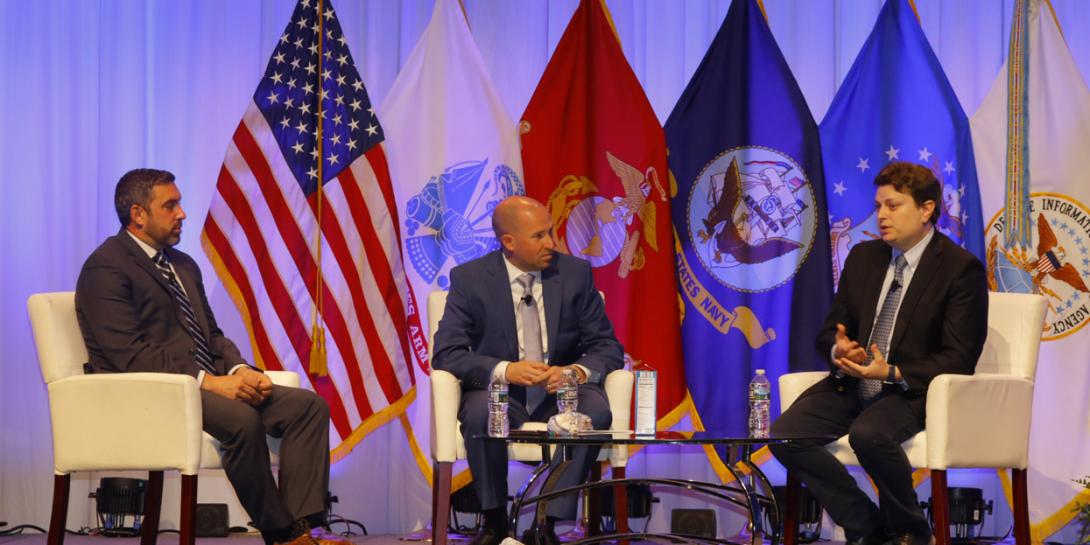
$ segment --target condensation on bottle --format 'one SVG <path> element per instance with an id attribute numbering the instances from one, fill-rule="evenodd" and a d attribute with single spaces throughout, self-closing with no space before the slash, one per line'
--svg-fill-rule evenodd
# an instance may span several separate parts
<path id="1" fill-rule="evenodd" d="M 566 369 L 562 372 L 561 379 L 561 383 L 556 393 L 557 405 L 559 412 L 575 412 L 578 408 L 578 380 L 574 371 L 570 369 Z"/>
<path id="2" fill-rule="evenodd" d="M 509 432 L 508 407 L 508 385 L 500 381 L 492 381 L 489 386 L 488 411 L 489 416 L 488 423 L 488 435 L 494 437 L 506 437 Z"/>
<path id="3" fill-rule="evenodd" d="M 764 369 L 757 369 L 755 375 L 749 385 L 749 411 L 748 430 L 751 438 L 765 438 L 769 437 L 770 421 L 770 394 L 771 386 Z"/>

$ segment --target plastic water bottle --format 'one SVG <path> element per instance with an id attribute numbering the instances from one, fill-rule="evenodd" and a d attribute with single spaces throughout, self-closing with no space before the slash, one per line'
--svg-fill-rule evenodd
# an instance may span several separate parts
<path id="1" fill-rule="evenodd" d="M 560 385 L 557 391 L 557 404 L 559 412 L 575 412 L 578 408 L 578 381 L 574 370 L 570 369 L 566 369 L 562 372 Z"/>
<path id="2" fill-rule="evenodd" d="M 750 438 L 765 438 L 769 437 L 770 421 L 770 383 L 766 376 L 764 369 L 757 369 L 754 377 L 749 384 L 749 416 L 748 427 Z"/>
<path id="3" fill-rule="evenodd" d="M 500 381 L 492 381 L 489 386 L 489 394 L 488 407 L 489 411 L 488 428 L 488 434 L 492 437 L 506 437 L 509 432 L 508 409 L 508 385 Z"/>

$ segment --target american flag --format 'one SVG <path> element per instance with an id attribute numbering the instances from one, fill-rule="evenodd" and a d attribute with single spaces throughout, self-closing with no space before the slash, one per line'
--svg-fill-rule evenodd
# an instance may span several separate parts
<path id="1" fill-rule="evenodd" d="M 396 205 L 383 146 L 384 136 L 329 0 L 303 0 L 298 3 L 248 107 L 229 144 L 202 236 L 203 246 L 245 320 L 257 365 L 267 368 L 303 371 L 313 387 L 330 405 L 333 436 L 340 439 L 333 458 L 344 456 L 369 431 L 399 415 L 410 400 L 414 378 L 410 359 L 410 330 L 415 331 L 413 346 L 423 342 L 418 316 L 407 302 L 408 289 L 402 265 Z M 308 368 L 313 340 L 311 324 L 317 315 L 325 331 L 329 376 L 317 376 Z M 317 146 L 319 101 L 321 106 L 322 149 Z"/>

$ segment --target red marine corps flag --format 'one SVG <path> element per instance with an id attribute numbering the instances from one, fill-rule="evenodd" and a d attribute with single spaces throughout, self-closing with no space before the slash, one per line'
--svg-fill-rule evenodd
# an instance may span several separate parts
<path id="1" fill-rule="evenodd" d="M 204 249 L 238 308 L 248 330 L 256 364 L 265 369 L 287 369 L 307 375 L 303 383 L 322 396 L 330 406 L 334 461 L 346 455 L 366 434 L 402 413 L 412 398 L 414 379 L 410 358 L 426 351 L 417 314 L 409 302 L 397 228 L 398 216 L 383 144 L 385 138 L 329 0 L 301 0 L 277 43 L 266 70 L 228 146 L 202 236 Z"/>
<path id="2" fill-rule="evenodd" d="M 520 128 L 527 195 L 545 203 L 554 218 L 559 250 L 592 263 L 597 287 L 604 292 L 607 313 L 631 363 L 643 362 L 658 370 L 657 406 L 660 429 L 674 425 L 687 406 L 679 327 L 679 303 L 675 272 L 674 240 L 669 199 L 671 195 L 664 131 L 628 63 L 603 0 L 582 0 L 562 37 L 523 116 Z"/>

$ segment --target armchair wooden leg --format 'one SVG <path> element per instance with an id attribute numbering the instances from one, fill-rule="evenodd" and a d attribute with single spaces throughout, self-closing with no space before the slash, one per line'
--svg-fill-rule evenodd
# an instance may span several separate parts
<path id="1" fill-rule="evenodd" d="M 160 471 L 150 471 L 147 486 L 145 491 L 144 514 L 141 529 L 141 545 L 155 545 L 159 528 L 164 472 Z"/>
<path id="2" fill-rule="evenodd" d="M 1022 469 L 1012 468 L 1012 472 L 1014 531 L 1016 545 L 1030 545 L 1030 526 L 1028 508 L 1028 478 L 1026 469 Z"/>
<path id="3" fill-rule="evenodd" d="M 782 533 L 784 545 L 797 545 L 798 541 L 798 533 L 801 498 L 801 483 L 794 474 L 788 472 L 786 481 L 784 501 L 784 515 L 782 521 L 783 526 Z"/>
<path id="4" fill-rule="evenodd" d="M 447 522 L 450 516 L 452 475 L 452 462 L 433 462 L 432 523 L 432 545 L 447 545 L 448 540 L 447 529 Z"/>
<path id="5" fill-rule="evenodd" d="M 198 475 L 187 475 L 183 474 L 181 477 L 181 485 L 182 487 L 181 496 L 180 536 L 179 545 L 195 545 L 195 514 L 197 499 Z"/>
<path id="6" fill-rule="evenodd" d="M 616 485 L 614 488 L 614 495 L 615 503 L 614 508 L 616 532 L 620 534 L 624 534 L 629 532 L 627 501 L 627 486 L 623 485 Z M 626 479 L 626 467 L 612 467 L 612 479 Z M 621 545 L 628 545 L 628 540 L 621 540 L 617 543 Z"/>
<path id="7" fill-rule="evenodd" d="M 930 475 L 932 492 L 931 501 L 931 506 L 933 514 L 934 534 L 936 545 L 950 545 L 950 522 L 949 499 L 946 470 L 930 469 Z"/>
<path id="8" fill-rule="evenodd" d="M 601 489 L 595 489 L 588 492 L 585 497 L 586 504 L 583 509 L 587 514 L 587 535 L 591 536 L 600 535 L 602 532 L 602 500 Z M 602 480 L 602 467 L 600 462 L 593 462 L 591 465 L 589 479 L 590 482 L 598 482 Z"/>
<path id="9" fill-rule="evenodd" d="M 70 487 L 70 474 L 54 475 L 54 485 L 52 511 L 47 541 L 47 545 L 62 545 L 64 540 Z"/>

